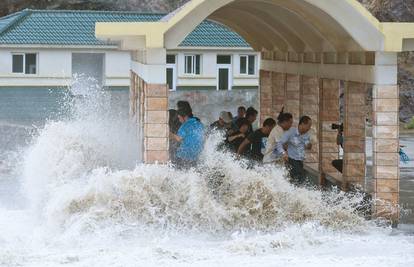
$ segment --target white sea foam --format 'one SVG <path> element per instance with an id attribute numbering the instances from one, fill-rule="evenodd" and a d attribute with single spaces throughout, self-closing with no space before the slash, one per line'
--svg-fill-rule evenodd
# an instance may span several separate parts
<path id="1" fill-rule="evenodd" d="M 158 266 L 162 265 L 207 266 L 272 266 L 285 264 L 291 266 L 407 266 L 414 263 L 414 242 L 411 236 L 376 226 L 358 215 L 354 210 L 361 200 L 361 195 L 349 195 L 339 192 L 322 192 L 315 189 L 294 187 L 286 180 L 284 169 L 269 166 L 248 168 L 246 162 L 235 160 L 229 153 L 216 151 L 217 137 L 213 136 L 207 140 L 199 168 L 186 171 L 177 170 L 170 166 L 137 164 L 137 142 L 127 120 L 107 109 L 107 96 L 98 90 L 76 98 L 71 104 L 72 116 L 66 120 L 48 122 L 38 133 L 25 155 L 23 165 L 24 194 L 31 205 L 25 210 L 0 209 L 0 266 Z"/>

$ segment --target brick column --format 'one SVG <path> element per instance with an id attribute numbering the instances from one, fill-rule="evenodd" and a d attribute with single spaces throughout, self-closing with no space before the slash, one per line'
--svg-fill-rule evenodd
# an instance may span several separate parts
<path id="1" fill-rule="evenodd" d="M 310 130 L 313 145 L 311 150 L 306 153 L 305 163 L 310 167 L 316 170 L 319 170 L 319 79 L 315 77 L 302 76 L 301 79 L 300 104 L 300 116 L 306 115 L 310 117 L 313 121 L 311 132 Z"/>
<path id="2" fill-rule="evenodd" d="M 397 83 L 398 66 L 397 59 L 397 53 L 375 53 L 375 60 L 377 81 L 373 88 L 373 167 L 374 189 L 374 198 L 379 200 L 375 206 L 375 213 L 377 216 L 391 218 L 394 222 L 399 220 L 399 212 L 396 207 L 399 203 L 399 179 L 400 177 L 399 168 L 399 89 Z"/>
<path id="3" fill-rule="evenodd" d="M 339 158 L 339 148 L 336 143 L 337 131 L 331 129 L 332 123 L 338 123 L 340 119 L 340 107 L 339 103 L 340 91 L 340 81 L 331 79 L 321 79 L 320 82 L 320 95 L 319 93 L 320 103 L 319 127 L 320 135 L 319 151 L 320 163 L 320 183 L 325 184 L 325 175 L 340 177 L 340 173 L 332 166 L 331 161 Z"/>
<path id="4" fill-rule="evenodd" d="M 169 157 L 168 146 L 169 142 L 168 135 L 169 137 L 168 122 L 168 112 L 167 114 L 168 106 L 168 92 L 166 84 L 150 84 L 144 83 L 144 104 L 145 108 L 144 123 L 144 163 L 152 163 L 157 162 L 164 163 L 168 161 Z"/>
<path id="5" fill-rule="evenodd" d="M 130 115 L 133 123 L 136 123 L 137 127 L 138 140 L 140 140 L 139 148 L 142 154 L 142 158 L 145 163 L 153 163 L 157 162 L 162 163 L 166 163 L 169 157 L 168 148 L 169 141 L 168 138 L 169 133 L 168 128 L 168 114 L 167 110 L 168 106 L 168 95 L 167 86 L 163 84 L 148 84 L 135 73 L 131 70 L 130 106 Z"/>
<path id="6" fill-rule="evenodd" d="M 275 120 L 279 114 L 280 111 L 285 104 L 286 94 L 286 75 L 285 73 L 281 73 L 273 72 L 272 75 L 272 108 L 273 114 L 272 116 Z"/>
<path id="7" fill-rule="evenodd" d="M 294 125 L 297 125 L 299 120 L 300 112 L 300 75 L 295 75 L 287 74 L 286 77 L 286 91 L 285 108 L 285 112 L 289 112 L 292 113 L 294 120 Z"/>
<path id="8" fill-rule="evenodd" d="M 344 110 L 345 114 L 344 119 L 344 157 L 343 176 L 344 184 L 343 189 L 347 191 L 349 184 L 363 186 L 365 179 L 366 162 L 365 149 L 365 125 L 367 113 L 366 106 L 366 92 L 367 85 L 363 83 L 351 82 L 346 82 L 345 91 L 345 101 Z"/>
<path id="9" fill-rule="evenodd" d="M 129 96 L 129 113 L 131 121 L 135 124 L 137 128 L 137 139 L 139 142 L 137 149 L 139 150 L 140 161 L 143 159 L 144 145 L 144 89 L 143 91 L 144 85 L 144 80 L 140 79 L 138 75 L 131 70 L 131 82 Z"/>
<path id="10" fill-rule="evenodd" d="M 273 116 L 274 112 L 273 113 L 272 84 L 272 72 L 268 71 L 260 70 L 260 121 L 260 125 L 263 123 L 266 118 L 271 117 Z"/>
<path id="11" fill-rule="evenodd" d="M 394 219 L 398 219 L 398 210 L 389 209 L 391 203 L 391 207 L 399 204 L 399 118 L 399 90 L 398 85 L 375 85 L 373 89 L 373 115 L 374 119 L 373 134 L 373 161 L 374 193 L 374 198 L 383 200 L 376 204 L 376 212 L 377 216 L 383 216 L 390 217 Z"/>

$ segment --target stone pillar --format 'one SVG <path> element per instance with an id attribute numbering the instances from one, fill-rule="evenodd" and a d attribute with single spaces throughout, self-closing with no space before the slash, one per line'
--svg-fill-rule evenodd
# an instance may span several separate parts
<path id="1" fill-rule="evenodd" d="M 145 93 L 144 102 L 145 109 L 144 124 L 144 163 L 151 163 L 158 162 L 161 163 L 166 163 L 169 158 L 169 143 L 168 115 L 168 95 L 167 84 L 150 84 L 144 83 L 144 95 Z"/>
<path id="2" fill-rule="evenodd" d="M 294 120 L 294 125 L 297 125 L 299 121 L 300 111 L 300 75 L 296 75 L 288 74 L 286 76 L 286 91 L 285 108 L 285 112 L 289 112 L 292 113 Z"/>
<path id="3" fill-rule="evenodd" d="M 389 203 L 379 202 L 376 208 L 377 215 L 382 215 L 390 207 L 384 207 L 390 204 L 394 206 L 399 204 L 399 124 L 398 114 L 399 108 L 399 90 L 398 85 L 384 86 L 386 85 L 376 85 L 373 89 L 373 114 L 374 118 L 373 139 L 373 170 L 375 197 Z M 398 212 L 396 209 L 393 213 Z"/>
<path id="4" fill-rule="evenodd" d="M 273 109 L 272 84 L 272 72 L 268 71 L 260 70 L 260 125 L 263 123 L 266 118 L 271 117 L 274 115 Z"/>
<path id="5" fill-rule="evenodd" d="M 131 121 L 136 125 L 137 132 L 137 136 L 139 141 L 138 147 L 140 159 L 141 160 L 143 159 L 144 143 L 144 110 L 144 82 L 135 72 L 131 71 L 130 73 L 131 77 L 131 81 L 129 97 L 129 113 Z"/>
<path id="6" fill-rule="evenodd" d="M 276 119 L 281 109 L 285 106 L 286 96 L 286 74 L 261 70 L 260 75 L 260 123 L 262 123 L 265 119 L 270 117 Z"/>
<path id="7" fill-rule="evenodd" d="M 339 102 L 340 94 L 340 81 L 332 79 L 320 79 L 320 92 L 319 96 L 320 100 L 319 121 L 320 140 L 319 147 L 319 157 L 320 167 L 319 171 L 321 175 L 319 183 L 324 184 L 326 175 L 336 177 L 341 182 L 341 175 L 331 164 L 332 161 L 339 158 L 339 148 L 336 143 L 337 131 L 332 129 L 331 127 L 333 123 L 339 123 L 340 119 L 340 106 Z"/>
<path id="8" fill-rule="evenodd" d="M 137 124 L 138 132 L 138 136 L 141 144 L 142 158 L 145 163 L 165 163 L 169 160 L 169 155 L 168 151 L 169 147 L 168 110 L 168 91 L 166 83 L 166 75 L 165 71 L 166 53 L 165 49 L 148 49 L 144 51 L 137 51 L 131 64 L 131 78 L 130 101 L 130 114 L 133 122 Z"/>
<path id="9" fill-rule="evenodd" d="M 343 189 L 347 190 L 350 185 L 364 186 L 366 165 L 365 142 L 366 141 L 365 134 L 365 126 L 367 114 L 366 105 L 367 89 L 367 85 L 363 83 L 353 82 L 346 82 L 345 88 L 344 115 L 344 155 L 343 178 Z"/>
<path id="10" fill-rule="evenodd" d="M 276 119 L 285 103 L 286 95 L 286 74 L 282 73 L 273 72 L 272 75 L 272 104 L 273 118 Z"/>
<path id="11" fill-rule="evenodd" d="M 375 199 L 379 199 L 376 204 L 375 211 L 377 216 L 384 216 L 398 221 L 399 211 L 395 208 L 399 203 L 399 139 L 399 89 L 397 83 L 397 53 L 376 53 L 377 76 L 382 78 L 373 87 L 373 160 L 374 194 Z"/>
<path id="12" fill-rule="evenodd" d="M 310 117 L 313 123 L 311 131 L 312 145 L 312 150 L 307 152 L 306 155 L 305 162 L 307 165 L 315 170 L 319 170 L 319 79 L 315 77 L 302 76 L 301 79 L 300 104 L 300 116 L 306 115 Z"/>

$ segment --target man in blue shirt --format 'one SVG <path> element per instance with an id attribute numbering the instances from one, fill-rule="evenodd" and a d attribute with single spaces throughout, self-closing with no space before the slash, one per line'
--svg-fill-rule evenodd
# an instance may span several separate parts
<path id="1" fill-rule="evenodd" d="M 289 130 L 285 132 L 281 139 L 277 144 L 275 153 L 281 155 L 287 164 L 289 168 L 290 175 L 292 180 L 295 184 L 301 184 L 305 181 L 306 175 L 304 168 L 305 150 L 313 148 L 310 142 L 310 136 L 309 131 L 312 125 L 312 121 L 310 117 L 304 116 L 300 118 L 299 124 L 297 128 L 293 127 Z M 287 150 L 285 149 L 287 146 Z"/>
<path id="2" fill-rule="evenodd" d="M 173 139 L 180 143 L 176 153 L 176 160 L 175 164 L 179 167 L 189 168 L 195 166 L 202 151 L 204 143 L 204 127 L 202 123 L 196 118 L 192 117 L 192 112 L 189 108 L 183 107 L 177 110 L 179 120 L 182 123 L 176 135 L 171 133 L 172 140 Z"/>

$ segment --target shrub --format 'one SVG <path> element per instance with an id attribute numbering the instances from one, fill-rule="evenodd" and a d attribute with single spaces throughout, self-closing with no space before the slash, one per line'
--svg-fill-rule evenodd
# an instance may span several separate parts
<path id="1" fill-rule="evenodd" d="M 406 124 L 405 128 L 408 129 L 414 129 L 414 117 L 412 117 L 410 121 Z"/>

